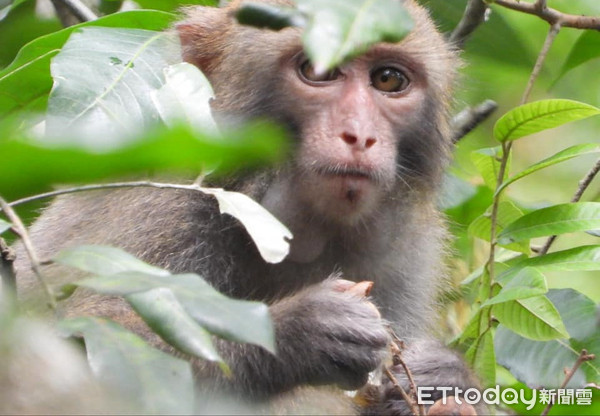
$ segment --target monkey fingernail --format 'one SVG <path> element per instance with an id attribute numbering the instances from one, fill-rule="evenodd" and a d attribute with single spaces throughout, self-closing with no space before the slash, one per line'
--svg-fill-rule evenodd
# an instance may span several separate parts
<path id="1" fill-rule="evenodd" d="M 360 282 L 355 284 L 347 289 L 346 292 L 347 292 L 354 295 L 364 297 L 368 296 L 370 293 L 374 283 L 371 281 L 362 281 Z"/>

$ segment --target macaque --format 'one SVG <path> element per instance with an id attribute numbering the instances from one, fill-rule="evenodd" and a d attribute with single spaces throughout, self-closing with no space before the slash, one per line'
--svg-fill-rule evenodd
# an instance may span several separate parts
<path id="1" fill-rule="evenodd" d="M 241 225 L 231 217 L 220 214 L 212 197 L 189 191 L 142 188 L 87 192 L 57 198 L 31 227 L 31 237 L 42 258 L 51 258 L 60 248 L 82 244 L 115 245 L 151 263 L 176 273 L 197 272 L 221 292 L 236 298 L 267 302 L 276 332 L 277 356 L 253 345 L 214 340 L 234 375 L 227 379 L 216 366 L 197 360 L 198 383 L 254 401 L 274 402 L 306 386 L 336 386 L 350 391 L 361 387 L 389 354 L 390 329 L 408 345 L 405 356 L 418 385 L 471 387 L 476 383 L 460 358 L 434 341 L 428 341 L 437 295 L 445 280 L 441 259 L 447 234 L 435 203 L 451 148 L 448 109 L 459 61 L 456 52 L 435 27 L 427 12 L 412 0 L 404 1 L 415 23 L 415 29 L 399 44 L 381 43 L 370 48 L 366 53 L 324 74 L 317 73 L 302 49 L 299 28 L 287 28 L 278 32 L 239 25 L 231 13 L 240 5 L 234 0 L 224 8 L 190 7 L 185 20 L 175 25 L 183 46 L 183 59 L 199 67 L 211 81 L 216 95 L 211 108 L 219 123 L 260 118 L 277 121 L 289 130 L 294 149 L 288 161 L 275 168 L 237 174 L 225 186 L 253 197 L 290 228 L 294 236 L 289 256 L 280 264 L 266 264 Z M 159 346 L 166 348 L 121 298 L 105 297 L 79 289 L 62 304 L 65 317 L 92 314 L 112 318 Z M 380 402 L 361 411 L 382 414 L 406 414 L 408 408 L 388 381 L 380 384 Z M 36 291 L 25 251 L 17 246 L 19 291 L 25 298 Z M 53 284 L 64 283 L 78 277 L 53 264 L 43 271 Z M 369 297 L 348 289 L 353 282 L 374 281 Z M 291 4 L 286 0 L 267 0 L 274 4 Z"/>

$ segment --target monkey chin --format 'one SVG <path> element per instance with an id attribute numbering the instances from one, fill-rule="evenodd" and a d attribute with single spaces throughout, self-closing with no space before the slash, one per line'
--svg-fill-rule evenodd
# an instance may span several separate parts
<path id="1" fill-rule="evenodd" d="M 335 223 L 346 226 L 352 226 L 366 219 L 376 208 L 381 197 L 381 190 L 376 182 L 371 179 L 364 176 L 354 175 L 328 175 L 320 178 L 320 184 L 317 188 L 312 190 L 313 195 L 317 193 L 317 198 L 313 198 L 313 202 L 315 209 Z"/>

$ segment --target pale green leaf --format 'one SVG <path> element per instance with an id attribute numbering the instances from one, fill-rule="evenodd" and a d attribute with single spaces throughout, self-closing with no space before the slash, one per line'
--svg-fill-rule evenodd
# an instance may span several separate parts
<path id="1" fill-rule="evenodd" d="M 495 296 L 484 302 L 482 306 L 487 306 L 513 300 L 530 298 L 531 297 L 545 294 L 548 290 L 546 279 L 542 273 L 535 269 L 530 267 L 527 267 L 522 269 L 502 287 L 501 291 Z"/>
<path id="2" fill-rule="evenodd" d="M 1 219 L 0 220 L 0 234 L 4 233 L 6 231 L 11 228 L 12 224 Z"/>
<path id="3" fill-rule="evenodd" d="M 492 328 L 483 333 L 470 347 L 465 354 L 465 358 L 470 365 L 482 380 L 485 386 L 490 386 L 495 384 L 496 380 L 496 362 L 494 348 L 494 334 Z"/>
<path id="4" fill-rule="evenodd" d="M 493 306 L 492 311 L 493 315 L 505 326 L 520 335 L 530 339 L 543 341 L 560 338 L 570 338 L 558 312 L 554 306 L 546 296 L 541 295 L 523 299 L 510 301 L 497 304 Z"/>
<path id="5" fill-rule="evenodd" d="M 575 101 L 562 99 L 548 99 L 525 104 L 513 109 L 500 118 L 496 123 L 494 129 L 494 137 L 501 142 L 513 140 L 574 121 L 600 114 L 600 109 L 593 106 Z"/>
<path id="6" fill-rule="evenodd" d="M 600 152 L 600 145 L 594 144 L 582 144 L 580 145 L 576 145 L 563 150 L 544 160 L 531 166 L 523 171 L 511 177 L 506 181 L 497 189 L 496 194 L 498 194 L 505 188 L 512 183 L 541 169 L 563 162 L 582 155 Z"/>
<path id="7" fill-rule="evenodd" d="M 532 212 L 520 218 L 506 227 L 498 236 L 498 242 L 501 244 L 508 244 L 512 242 L 539 237 L 562 234 L 571 232 L 591 230 L 596 229 L 600 227 L 600 203 L 596 202 L 581 202 L 577 203 L 569 203 L 556 205 L 540 209 Z"/>
<path id="8" fill-rule="evenodd" d="M 498 177 L 500 169 L 500 161 L 502 157 L 502 151 L 500 147 L 494 147 L 490 148 L 485 148 L 474 151 L 470 154 L 472 161 L 478 170 L 485 183 L 490 189 L 494 190 L 496 189 Z M 504 173 L 504 177 L 503 182 L 508 177 L 508 173 L 510 169 L 510 158 Z"/>
<path id="9" fill-rule="evenodd" d="M 496 220 L 496 233 L 502 231 L 505 227 L 523 216 L 523 212 L 511 201 L 502 201 L 498 206 L 498 210 Z M 484 214 L 474 220 L 469 226 L 468 230 L 469 234 L 482 239 L 486 241 L 490 241 L 491 223 L 491 206 Z M 530 254 L 530 245 L 528 240 L 502 245 L 507 249 L 527 254 Z"/>
<path id="10" fill-rule="evenodd" d="M 194 383 L 190 363 L 176 358 L 150 346 L 142 339 L 113 322 L 105 319 L 88 317 L 84 318 L 73 318 L 60 322 L 59 328 L 68 335 L 84 335 L 89 364 L 95 376 L 109 386 L 129 397 L 137 399 L 146 411 L 151 413 L 168 414 L 193 413 L 194 405 Z"/>

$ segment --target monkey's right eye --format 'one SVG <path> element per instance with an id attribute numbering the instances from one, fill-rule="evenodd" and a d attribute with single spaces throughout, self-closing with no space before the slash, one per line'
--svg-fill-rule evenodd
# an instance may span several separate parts
<path id="1" fill-rule="evenodd" d="M 299 73 L 303 79 L 311 83 L 316 83 L 333 81 L 339 78 L 341 74 L 338 69 L 334 69 L 326 72 L 322 74 L 317 74 L 312 64 L 307 60 L 300 65 L 299 69 Z"/>

